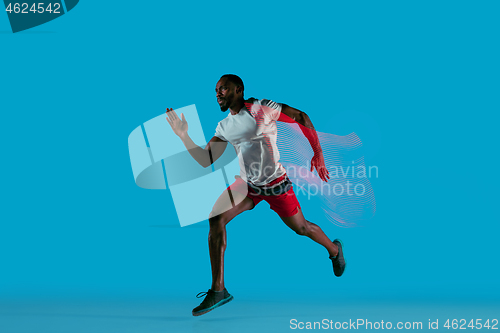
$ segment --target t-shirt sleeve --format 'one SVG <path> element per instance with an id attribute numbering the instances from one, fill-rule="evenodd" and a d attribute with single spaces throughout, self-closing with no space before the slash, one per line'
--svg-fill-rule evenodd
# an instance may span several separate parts
<path id="1" fill-rule="evenodd" d="M 219 138 L 224 141 L 228 141 L 225 137 L 223 133 L 223 130 L 221 125 L 220 122 L 219 122 L 216 128 L 216 130 L 214 136 L 218 137 Z"/>
<path id="2" fill-rule="evenodd" d="M 281 113 L 282 108 L 282 104 L 281 103 L 277 103 L 271 100 L 263 99 L 260 102 L 263 111 L 265 115 L 266 115 L 272 120 L 277 121 Z"/>

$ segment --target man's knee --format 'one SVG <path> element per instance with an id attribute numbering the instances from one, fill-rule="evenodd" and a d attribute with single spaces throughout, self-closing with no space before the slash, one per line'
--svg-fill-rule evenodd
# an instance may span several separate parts
<path id="1" fill-rule="evenodd" d="M 210 230 L 220 230 L 224 228 L 228 221 L 224 214 L 220 214 L 218 215 L 209 217 L 209 222 Z"/>
<path id="2" fill-rule="evenodd" d="M 213 218 L 217 216 L 218 214 L 215 213 L 213 209 L 209 214 L 209 221 Z"/>
<path id="3" fill-rule="evenodd" d="M 209 244 L 214 244 L 225 245 L 225 236 L 224 238 L 225 226 L 227 222 L 226 220 L 225 222 L 224 216 L 218 215 L 213 217 L 209 218 L 209 222 L 210 228 L 208 238 Z"/>
<path id="4" fill-rule="evenodd" d="M 308 222 L 307 222 L 300 224 L 294 231 L 299 235 L 304 236 L 308 236 L 310 232 L 310 227 Z"/>

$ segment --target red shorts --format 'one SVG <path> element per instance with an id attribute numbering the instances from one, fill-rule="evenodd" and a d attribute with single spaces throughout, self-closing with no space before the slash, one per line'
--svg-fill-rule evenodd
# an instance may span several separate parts
<path id="1" fill-rule="evenodd" d="M 255 206 L 256 205 L 263 200 L 264 200 L 270 204 L 270 208 L 276 212 L 280 217 L 289 217 L 295 215 L 300 207 L 299 203 L 292 188 L 285 193 L 278 195 L 271 195 L 269 196 L 257 194 L 245 181 L 239 178 L 226 189 L 238 192 L 244 194 L 249 198 L 253 200 Z M 283 176 L 267 184 L 267 186 L 272 185 L 281 181 L 285 176 Z"/>

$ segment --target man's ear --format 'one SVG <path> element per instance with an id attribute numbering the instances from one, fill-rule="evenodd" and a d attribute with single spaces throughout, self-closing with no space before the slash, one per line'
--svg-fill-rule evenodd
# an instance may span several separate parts
<path id="1" fill-rule="evenodd" d="M 243 87 L 241 86 L 237 86 L 236 88 L 236 92 L 239 93 L 243 94 Z"/>

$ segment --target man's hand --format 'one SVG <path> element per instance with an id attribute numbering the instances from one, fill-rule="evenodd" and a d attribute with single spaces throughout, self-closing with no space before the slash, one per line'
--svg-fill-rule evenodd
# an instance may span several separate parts
<path id="1" fill-rule="evenodd" d="M 322 154 L 323 153 L 315 153 L 311 161 L 311 170 L 309 171 L 313 172 L 313 168 L 316 168 L 317 172 L 319 176 L 323 181 L 328 182 L 327 178 L 328 179 L 330 179 L 328 170 L 327 169 L 325 165 L 324 158 Z"/>
<path id="2" fill-rule="evenodd" d="M 182 139 L 187 133 L 188 128 L 188 124 L 183 114 L 181 114 L 182 121 L 178 116 L 173 109 L 166 108 L 167 112 L 166 111 L 167 116 L 167 120 L 175 134 L 179 136 Z"/>

